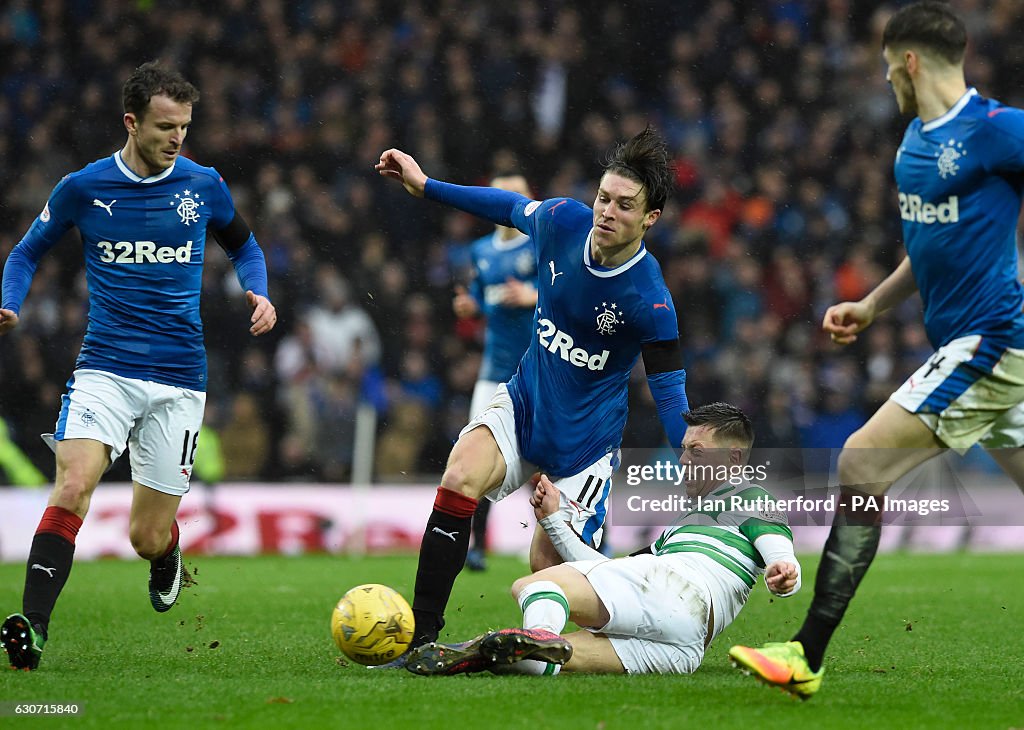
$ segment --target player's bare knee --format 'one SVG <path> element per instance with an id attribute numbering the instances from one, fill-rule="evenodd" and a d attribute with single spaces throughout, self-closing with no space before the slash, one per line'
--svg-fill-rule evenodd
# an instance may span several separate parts
<path id="1" fill-rule="evenodd" d="M 149 526 L 140 526 L 132 525 L 129 532 L 129 536 L 132 547 L 141 558 L 152 560 L 159 557 L 168 549 L 169 532 L 157 530 Z"/>
<path id="2" fill-rule="evenodd" d="M 487 490 L 487 485 L 482 484 L 478 478 L 474 478 L 465 467 L 464 462 L 460 459 L 455 459 L 447 465 L 441 481 L 441 486 L 449 490 L 478 500 Z"/>
<path id="3" fill-rule="evenodd" d="M 855 486 L 868 484 L 878 480 L 877 471 L 877 466 L 871 461 L 878 456 L 873 449 L 869 447 L 868 439 L 858 431 L 851 435 L 847 440 L 838 458 L 837 469 L 840 484 L 846 486 Z"/>
<path id="4" fill-rule="evenodd" d="M 72 512 L 83 518 L 87 512 L 92 493 L 96 486 L 83 479 L 70 477 L 66 475 L 64 479 L 60 480 L 55 487 L 51 495 L 50 504 Z"/>
<path id="5" fill-rule="evenodd" d="M 520 595 L 527 587 L 530 584 L 536 580 L 535 576 L 525 576 L 518 579 L 512 584 L 510 591 L 514 599 L 518 600 Z"/>

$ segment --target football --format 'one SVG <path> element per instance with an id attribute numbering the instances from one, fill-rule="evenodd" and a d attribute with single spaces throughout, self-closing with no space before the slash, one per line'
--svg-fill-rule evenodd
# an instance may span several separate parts
<path id="1" fill-rule="evenodd" d="M 350 589 L 339 601 L 332 612 L 331 625 L 332 636 L 339 649 L 349 658 L 362 665 L 373 666 L 388 663 L 403 654 L 413 639 L 414 625 L 413 613 L 407 601 L 397 592 L 386 586 L 378 584 L 364 584 Z"/>

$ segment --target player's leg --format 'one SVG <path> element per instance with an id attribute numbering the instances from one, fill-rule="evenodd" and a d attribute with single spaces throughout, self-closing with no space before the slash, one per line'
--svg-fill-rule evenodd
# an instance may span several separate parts
<path id="1" fill-rule="evenodd" d="M 1005 448 L 989 449 L 988 452 L 1005 473 L 1013 480 L 1022 491 L 1024 491 L 1024 448 Z"/>
<path id="2" fill-rule="evenodd" d="M 587 631 L 579 631 L 568 634 L 564 637 L 571 645 L 573 649 L 571 659 L 562 666 L 563 671 L 572 672 L 602 674 L 622 674 L 626 671 L 610 639 L 605 636 Z"/>
<path id="3" fill-rule="evenodd" d="M 182 497 L 188 492 L 192 469 L 198 449 L 206 398 L 206 393 L 171 386 L 134 381 L 138 388 L 145 390 L 147 407 L 132 432 L 129 443 L 133 481 L 133 496 L 129 527 L 129 538 L 137 554 L 150 562 L 148 589 L 151 604 L 156 612 L 166 612 L 176 602 L 186 577 L 179 545 L 179 528 L 175 518 Z"/>
<path id="4" fill-rule="evenodd" d="M 34 669 L 38 664 L 43 644 L 47 639 L 51 614 L 72 568 L 76 537 L 88 509 L 92 493 L 109 463 L 109 448 L 102 443 L 89 439 L 73 439 L 56 442 L 56 481 L 46 509 L 33 538 L 26 567 L 22 614 L 11 614 L 0 629 L 0 639 L 8 653 L 11 666 L 24 669 Z"/>
<path id="5" fill-rule="evenodd" d="M 481 571 L 486 569 L 487 530 L 491 501 L 486 499 L 480 499 L 473 518 L 471 547 L 467 556 L 466 565 L 470 570 Z M 496 393 L 499 383 L 494 381 L 480 380 L 475 384 L 470 405 L 470 417 L 474 418 L 487 408 Z"/>
<path id="6" fill-rule="evenodd" d="M 472 546 L 467 556 L 466 566 L 472 570 L 479 571 L 486 570 L 486 552 L 487 530 L 491 501 L 487 499 L 480 499 L 473 517 L 472 528 Z"/>
<path id="7" fill-rule="evenodd" d="M 185 576 L 179 543 L 179 529 L 175 517 L 182 496 L 162 493 L 134 481 L 129 531 L 131 543 L 137 554 L 150 562 L 149 593 L 152 607 L 159 612 L 164 612 L 174 605 L 180 593 Z"/>
<path id="8" fill-rule="evenodd" d="M 443 614 L 456 578 L 466 560 L 473 518 L 479 499 L 501 484 L 506 475 L 506 467 L 502 452 L 489 426 L 479 425 L 461 434 L 450 455 L 422 540 L 415 583 L 413 607 L 416 623 L 414 646 L 435 641 L 443 624 Z"/>
<path id="9" fill-rule="evenodd" d="M 829 536 L 824 547 L 815 582 L 814 597 L 802 627 L 789 643 L 769 645 L 756 649 L 735 646 L 729 651 L 733 659 L 764 681 L 778 685 L 803 698 L 809 697 L 820 685 L 820 671 L 826 648 L 877 551 L 881 530 L 881 510 L 868 508 L 838 510 Z M 932 430 L 917 416 L 891 400 L 885 403 L 863 427 L 849 437 L 839 457 L 839 481 L 846 503 L 850 494 L 882 495 L 894 481 L 925 461 L 940 453 L 941 447 Z"/>

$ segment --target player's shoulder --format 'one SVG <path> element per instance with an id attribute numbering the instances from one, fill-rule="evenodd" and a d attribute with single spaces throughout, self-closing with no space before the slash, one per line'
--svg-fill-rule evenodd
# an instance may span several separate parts
<path id="1" fill-rule="evenodd" d="M 179 157 L 175 164 L 175 171 L 179 173 L 205 178 L 218 183 L 223 182 L 223 178 L 215 168 L 200 164 L 189 158 L 183 157 Z"/>
<path id="2" fill-rule="evenodd" d="M 592 225 L 593 212 L 591 208 L 583 203 L 574 199 L 565 197 L 540 200 L 533 200 L 524 207 L 523 214 L 527 217 L 536 217 L 540 223 L 564 226 L 571 226 L 576 225 L 582 220 Z"/>
<path id="3" fill-rule="evenodd" d="M 977 96 L 974 103 L 969 107 L 971 118 L 980 121 L 983 127 L 987 127 L 996 132 L 1012 134 L 1024 138 L 1024 110 L 1004 104 L 996 100 L 985 97 Z"/>

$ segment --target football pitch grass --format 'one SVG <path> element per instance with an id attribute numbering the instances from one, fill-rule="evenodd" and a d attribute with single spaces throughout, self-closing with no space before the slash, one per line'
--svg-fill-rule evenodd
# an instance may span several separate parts
<path id="1" fill-rule="evenodd" d="M 729 666 L 726 653 L 731 644 L 788 639 L 810 601 L 816 557 L 804 556 L 805 588 L 796 598 L 773 600 L 761 584 L 735 623 L 710 648 L 702 668 L 692 676 L 613 676 L 499 677 L 488 674 L 425 679 L 402 671 L 372 671 L 342 660 L 329 635 L 330 609 L 347 588 L 366 582 L 386 583 L 411 598 L 415 558 L 410 556 L 351 558 L 332 556 L 221 558 L 185 556 L 198 581 L 169 613 L 158 615 L 150 608 L 146 590 L 147 565 L 141 561 L 96 561 L 77 564 L 58 606 L 41 666 L 37 672 L 0 671 L 0 728 L 42 725 L 64 728 L 457 728 L 785 728 L 1024 728 L 1024 555 L 880 555 L 832 644 L 823 689 L 807 703 L 753 682 Z M 519 558 L 493 558 L 488 572 L 461 575 L 448 611 L 447 639 L 460 640 L 489 629 L 518 624 L 519 613 L 506 588 L 527 569 Z M 19 611 L 24 565 L 3 563 L 0 567 L 0 613 Z M 79 716 L 54 718 L 14 717 L 11 702 L 81 703 Z"/>

